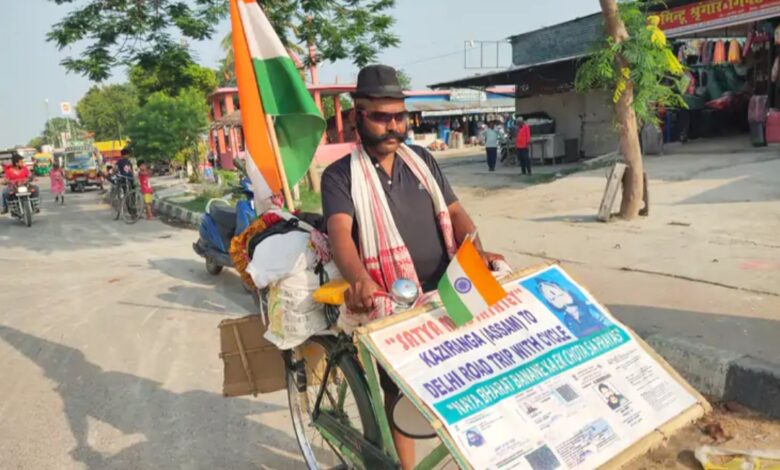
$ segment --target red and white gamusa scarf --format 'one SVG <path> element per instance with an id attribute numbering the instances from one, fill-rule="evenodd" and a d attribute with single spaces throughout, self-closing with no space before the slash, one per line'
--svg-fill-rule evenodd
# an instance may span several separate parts
<path id="1" fill-rule="evenodd" d="M 361 144 L 351 153 L 351 192 L 358 226 L 361 258 L 370 276 L 385 292 L 389 292 L 392 285 L 398 279 L 409 279 L 421 286 L 411 256 L 397 228 L 390 210 L 384 190 L 370 157 Z M 396 156 L 404 162 L 431 196 L 437 221 L 444 240 L 448 255 L 451 259 L 457 250 L 450 215 L 441 190 L 429 167 L 419 155 L 405 144 L 401 144 Z M 380 297 L 375 300 L 375 308 L 368 319 L 373 320 L 392 314 L 392 304 L 387 297 Z"/>

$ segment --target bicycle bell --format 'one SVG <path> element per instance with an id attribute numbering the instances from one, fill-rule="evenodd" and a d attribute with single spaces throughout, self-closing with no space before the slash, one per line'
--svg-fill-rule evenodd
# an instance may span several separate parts
<path id="1" fill-rule="evenodd" d="M 406 279 L 398 279 L 391 285 L 391 294 L 394 302 L 400 305 L 399 306 L 407 308 L 412 306 L 416 302 L 419 295 L 419 290 L 417 285 L 413 281 Z"/>

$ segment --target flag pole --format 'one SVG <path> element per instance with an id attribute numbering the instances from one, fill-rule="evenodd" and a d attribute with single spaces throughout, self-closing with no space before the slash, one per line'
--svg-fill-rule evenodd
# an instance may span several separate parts
<path id="1" fill-rule="evenodd" d="M 287 207 L 290 212 L 294 212 L 295 208 L 283 163 L 275 130 L 274 121 L 272 116 L 266 115 L 267 126 L 272 148 L 282 184 L 283 194 Z"/>

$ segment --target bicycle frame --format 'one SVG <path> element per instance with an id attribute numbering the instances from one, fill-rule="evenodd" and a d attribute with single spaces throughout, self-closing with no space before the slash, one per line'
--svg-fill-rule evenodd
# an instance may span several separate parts
<path id="1" fill-rule="evenodd" d="M 351 337 L 343 334 L 338 337 L 336 349 L 327 357 L 325 372 L 312 411 L 313 424 L 330 445 L 342 452 L 353 465 L 366 470 L 383 469 L 391 470 L 400 468 L 400 461 L 396 451 L 388 418 L 385 410 L 377 368 L 374 360 L 367 349 L 359 342 L 355 345 Z M 356 355 L 363 366 L 370 399 L 380 432 L 381 442 L 376 445 L 368 441 L 358 432 L 343 424 L 339 420 L 320 408 L 332 366 L 342 354 Z M 431 470 L 450 454 L 448 447 L 443 442 L 431 452 L 416 466 L 414 470 Z M 341 403 L 344 398 L 341 392 L 338 398 Z"/>

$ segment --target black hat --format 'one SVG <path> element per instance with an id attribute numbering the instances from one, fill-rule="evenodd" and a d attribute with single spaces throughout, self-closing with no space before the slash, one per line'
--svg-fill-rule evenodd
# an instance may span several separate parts
<path id="1" fill-rule="evenodd" d="M 405 96 L 398 80 L 397 73 L 395 69 L 389 66 L 383 65 L 371 65 L 363 68 L 358 74 L 357 85 L 352 97 L 359 98 L 379 98 L 404 99 Z"/>

